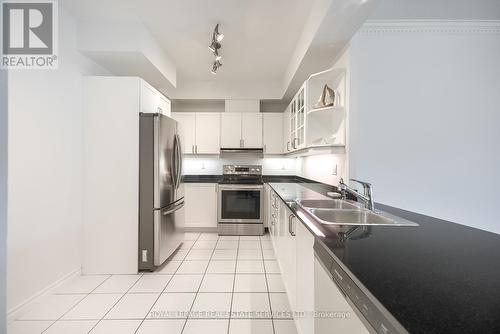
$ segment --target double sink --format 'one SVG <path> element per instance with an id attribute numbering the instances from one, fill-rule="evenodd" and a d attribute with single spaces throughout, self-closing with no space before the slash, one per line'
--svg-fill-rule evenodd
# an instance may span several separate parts
<path id="1" fill-rule="evenodd" d="M 298 200 L 297 204 L 312 215 L 318 222 L 324 225 L 328 225 L 347 226 L 351 225 L 356 226 L 418 226 L 418 224 L 385 212 L 366 209 L 356 203 L 349 202 L 345 200 L 337 199 L 325 199 L 317 200 L 306 199 L 302 200 Z"/>

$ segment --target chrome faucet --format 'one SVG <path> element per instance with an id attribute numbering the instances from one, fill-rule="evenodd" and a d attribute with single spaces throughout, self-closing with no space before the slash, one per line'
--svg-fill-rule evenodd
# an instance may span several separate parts
<path id="1" fill-rule="evenodd" d="M 370 209 L 368 210 L 374 211 L 374 203 L 372 191 L 372 185 L 369 183 L 361 181 L 354 179 L 349 180 L 359 183 L 363 186 L 364 190 L 364 194 L 358 193 L 355 189 L 350 187 L 344 183 L 342 177 L 339 182 L 339 186 L 338 187 L 342 195 L 342 199 L 346 199 L 348 193 L 354 196 L 364 202 L 365 208 Z"/>

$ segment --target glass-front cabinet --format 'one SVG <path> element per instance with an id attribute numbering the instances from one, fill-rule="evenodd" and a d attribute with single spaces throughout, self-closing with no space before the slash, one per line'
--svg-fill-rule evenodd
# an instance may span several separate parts
<path id="1" fill-rule="evenodd" d="M 306 120 L 305 116 L 306 110 L 305 111 L 306 102 L 305 85 L 303 85 L 290 103 L 289 108 L 290 117 L 289 118 L 289 135 L 287 139 L 287 151 L 292 151 L 304 148 L 305 146 L 305 124 Z"/>

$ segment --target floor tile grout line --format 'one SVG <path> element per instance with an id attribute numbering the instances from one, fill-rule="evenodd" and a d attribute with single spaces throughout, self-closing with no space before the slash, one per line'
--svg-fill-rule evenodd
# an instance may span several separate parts
<path id="1" fill-rule="evenodd" d="M 89 292 L 87 293 L 83 293 L 85 296 L 79 301 L 65 312 L 57 319 L 50 324 L 46 329 L 41 332 L 42 333 L 46 332 L 49 328 L 53 326 L 55 323 L 59 321 L 67 314 L 85 299 L 93 293 L 97 288 L 103 284 L 113 276 L 114 275 L 107 275 L 109 276 L 100 283 L 93 289 Z M 62 295 L 64 294 L 60 294 L 58 295 Z M 81 277 L 81 276 L 82 275 L 78 276 Z M 53 294 L 56 295 L 56 293 Z M 99 321 L 96 323 L 97 324 Z"/>
<path id="2" fill-rule="evenodd" d="M 101 321 L 103 321 L 107 314 L 118 304 L 137 283 L 144 275 L 144 273 L 141 273 L 140 276 L 125 292 L 113 305 L 97 322 L 88 332 L 89 333 L 97 327 Z"/>
<path id="3" fill-rule="evenodd" d="M 267 272 L 265 264 L 264 253 L 263 255 L 262 239 L 260 239 L 260 243 L 262 256 L 262 260 L 264 269 L 264 272 L 267 290 L 268 300 L 269 304 L 269 308 L 271 312 L 270 317 L 273 330 L 273 333 L 277 334 L 276 333 L 275 326 L 274 322 L 273 309 L 271 302 L 269 287 L 267 276 Z"/>
<path id="4" fill-rule="evenodd" d="M 199 239 L 201 235 L 201 232 L 188 250 L 186 255 L 181 262 L 174 272 L 169 280 L 154 302 L 152 304 L 145 316 L 142 320 L 141 322 L 134 332 L 134 334 L 137 333 L 137 332 L 147 318 L 155 304 L 157 303 L 159 299 L 162 295 L 167 287 L 170 283 L 170 282 L 173 278 L 186 259 L 187 256 L 192 249 L 194 245 Z M 188 241 L 193 241 L 191 240 L 190 240 Z"/>
<path id="5" fill-rule="evenodd" d="M 208 262 L 197 290 L 195 294 L 195 296 L 192 302 L 183 326 L 181 331 L 180 334 L 182 334 L 184 331 L 188 321 L 190 319 L 190 315 L 193 307 L 195 303 L 202 285 L 209 266 L 217 245 L 219 241 L 219 236 L 217 236 L 217 241 L 212 251 L 212 253 Z M 200 233 L 201 237 L 202 233 Z"/>
<path id="6" fill-rule="evenodd" d="M 227 334 L 229 334 L 231 321 L 232 317 L 232 312 L 234 296 L 235 282 L 236 284 L 237 267 L 238 263 L 239 251 L 240 239 L 242 239 L 238 236 L 236 252 L 236 257 L 234 271 L 233 286 L 231 296 L 230 309 L 229 314 L 229 318 L 227 328 Z"/>

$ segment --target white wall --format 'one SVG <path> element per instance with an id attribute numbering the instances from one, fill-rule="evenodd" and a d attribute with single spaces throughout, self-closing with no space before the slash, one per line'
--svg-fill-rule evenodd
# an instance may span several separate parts
<path id="1" fill-rule="evenodd" d="M 3 70 L 0 70 L 0 333 L 4 333 L 6 329 L 6 265 L 7 261 L 6 252 L 7 226 L 7 139 L 8 141 L 7 130 L 7 72 Z"/>
<path id="2" fill-rule="evenodd" d="M 375 199 L 378 202 L 499 233 L 500 227 L 497 214 L 500 164 L 500 110 L 498 97 L 500 90 L 500 28 L 478 30 L 468 25 L 448 23 L 427 28 L 417 25 L 402 30 L 400 22 L 393 33 L 391 27 L 367 28 L 352 40 L 350 131 L 350 176 L 373 182 Z"/>
<path id="3" fill-rule="evenodd" d="M 337 186 L 341 177 L 346 178 L 346 154 L 322 154 L 320 155 L 314 155 L 305 157 L 297 158 L 297 166 L 296 164 L 297 175 L 316 181 L 335 186 Z M 335 168 L 337 173 L 335 176 L 334 173 Z"/>
<path id="4" fill-rule="evenodd" d="M 59 70 L 29 70 L 9 72 L 9 159 L 8 163 L 9 179 L 8 194 L 9 198 L 8 211 L 8 309 L 13 309 L 58 280 L 81 267 L 82 193 L 82 75 L 104 72 L 76 52 L 76 22 L 60 7 L 59 16 Z"/>

